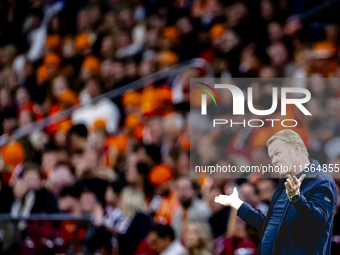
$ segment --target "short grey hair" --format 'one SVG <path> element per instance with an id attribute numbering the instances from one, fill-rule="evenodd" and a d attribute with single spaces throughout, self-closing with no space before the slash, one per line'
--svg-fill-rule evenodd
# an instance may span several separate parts
<path id="1" fill-rule="evenodd" d="M 277 139 L 281 140 L 292 146 L 294 146 L 297 144 L 299 145 L 303 153 L 308 157 L 309 155 L 307 151 L 307 149 L 303 141 L 299 135 L 294 131 L 290 129 L 285 129 L 278 132 L 268 139 L 267 143 L 267 147 L 268 147 Z"/>

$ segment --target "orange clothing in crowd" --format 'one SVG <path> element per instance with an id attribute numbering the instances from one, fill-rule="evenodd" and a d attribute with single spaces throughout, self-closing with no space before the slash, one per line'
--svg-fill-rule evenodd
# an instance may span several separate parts
<path id="1" fill-rule="evenodd" d="M 19 116 L 21 112 L 28 111 L 34 114 L 37 121 L 43 119 L 43 115 L 41 111 L 38 110 L 40 109 L 36 109 L 34 108 L 38 105 L 31 101 L 30 101 L 26 103 L 25 103 L 18 107 L 18 116 Z"/>
<path id="2" fill-rule="evenodd" d="M 78 105 L 79 103 L 78 95 L 73 91 L 70 89 L 66 89 L 60 96 L 58 99 L 58 103 L 55 103 L 50 106 L 49 113 L 49 117 L 51 117 L 51 121 L 53 121 L 57 118 L 61 118 L 58 115 L 54 116 L 52 115 L 59 113 L 68 108 L 71 107 Z M 68 131 L 71 127 L 72 123 L 70 119 L 66 118 L 68 116 L 65 116 L 64 115 L 64 119 L 48 126 L 46 129 L 47 129 L 48 133 L 53 134 L 60 130 Z"/>
<path id="3" fill-rule="evenodd" d="M 92 45 L 94 41 L 95 38 L 91 35 L 86 33 L 84 33 L 77 35 L 75 38 L 75 48 L 76 52 L 79 52 Z"/>
<path id="4" fill-rule="evenodd" d="M 95 75 L 99 74 L 100 70 L 100 63 L 98 58 L 94 56 L 90 56 L 86 58 L 85 58 L 82 64 L 81 68 L 84 69 L 86 68 L 87 69 L 91 72 L 91 75 Z"/>
<path id="5" fill-rule="evenodd" d="M 49 113 L 49 117 L 51 117 L 51 119 L 55 118 L 57 117 L 52 115 L 59 113 L 61 109 L 61 106 L 58 104 L 52 104 L 50 107 Z M 47 129 L 48 133 L 53 134 L 57 132 L 58 130 L 58 124 L 56 123 L 54 124 L 49 125 L 46 129 Z"/>
<path id="6" fill-rule="evenodd" d="M 170 27 L 165 27 L 163 30 L 163 38 L 168 39 L 169 39 L 174 42 L 179 39 L 179 33 L 176 27 L 172 26 L 168 26 Z"/>
<path id="7" fill-rule="evenodd" d="M 165 182 L 171 180 L 173 177 L 173 170 L 168 166 L 164 164 L 159 164 L 155 166 L 150 170 L 148 178 L 151 184 L 156 185 L 156 186 L 160 185 Z"/>
<path id="8" fill-rule="evenodd" d="M 13 166 L 14 168 L 18 165 L 22 163 L 23 163 L 25 156 L 25 152 L 23 147 L 20 143 L 14 142 L 12 142 L 8 144 L 1 149 L 1 152 L 4 164 Z"/>
<path id="9" fill-rule="evenodd" d="M 117 155 L 117 151 L 118 151 L 116 147 L 111 147 L 107 145 L 103 147 L 103 149 L 100 156 L 101 166 L 109 167 L 113 167 L 116 165 Z"/>
<path id="10" fill-rule="evenodd" d="M 78 96 L 75 92 L 70 89 L 66 89 L 60 96 L 58 99 L 60 103 L 65 104 L 66 104 L 71 107 L 75 106 L 79 104 L 79 100 Z"/>
<path id="11" fill-rule="evenodd" d="M 215 24 L 209 31 L 209 35 L 211 38 L 220 37 L 224 34 L 225 30 L 225 25 L 223 24 L 217 23 L 219 24 Z"/>
<path id="12" fill-rule="evenodd" d="M 54 51 L 59 49 L 60 47 L 60 43 L 61 39 L 59 35 L 48 35 L 46 38 L 45 45 L 49 47 L 50 50 Z"/>
<path id="13" fill-rule="evenodd" d="M 62 236 L 67 242 L 72 240 L 73 238 L 77 237 L 79 241 L 80 240 L 83 239 L 85 235 L 85 230 L 81 228 L 79 230 L 77 224 L 77 223 L 73 221 L 62 221 L 61 224 L 61 230 Z M 77 232 L 77 233 L 74 232 L 78 231 Z"/>
<path id="14" fill-rule="evenodd" d="M 141 100 L 141 112 L 146 116 L 151 116 L 159 113 L 159 109 L 160 109 L 162 103 L 160 99 L 156 96 L 156 89 L 152 86 L 145 88 L 142 93 Z"/>
<path id="15" fill-rule="evenodd" d="M 168 63 L 170 66 L 173 65 L 177 64 L 179 62 L 179 58 L 177 54 L 171 51 L 162 51 L 159 55 L 159 61 L 161 64 L 164 63 Z"/>
<path id="16" fill-rule="evenodd" d="M 47 54 L 45 58 L 43 60 L 43 64 L 48 65 L 46 66 L 51 66 L 60 67 L 62 61 L 60 57 L 60 56 L 54 53 L 50 53 L 48 54 Z"/>
<path id="17" fill-rule="evenodd" d="M 172 217 L 180 205 L 177 196 L 170 189 L 169 196 L 162 198 L 157 209 L 154 217 L 154 221 L 159 223 L 166 224 L 170 224 Z M 156 186 L 159 186 L 164 183 L 172 179 L 173 177 L 173 170 L 168 166 L 164 164 L 158 164 L 151 169 L 148 176 L 149 182 Z"/>
<path id="18" fill-rule="evenodd" d="M 126 116 L 124 124 L 124 126 L 128 128 L 132 131 L 134 131 L 140 123 L 139 124 L 138 116 L 134 114 L 129 114 L 131 115 Z"/>
<path id="19" fill-rule="evenodd" d="M 129 137 L 125 135 L 121 134 L 119 135 L 106 137 L 106 144 L 103 148 L 100 154 L 102 167 L 103 166 L 109 167 L 113 167 L 116 163 L 116 161 L 118 154 L 124 154 L 126 147 L 128 143 Z M 105 125 L 104 126 L 101 124 L 106 124 L 101 122 L 102 121 L 96 121 L 94 125 L 95 128 L 101 128 L 105 129 Z"/>
<path id="20" fill-rule="evenodd" d="M 191 146 L 190 141 L 190 137 L 186 135 L 183 135 L 181 138 L 181 144 L 184 149 L 190 150 Z"/>
<path id="21" fill-rule="evenodd" d="M 68 131 L 72 126 L 72 123 L 70 119 L 69 118 L 65 118 L 67 119 L 64 119 L 48 126 L 47 127 L 46 129 L 49 134 L 54 134 L 60 130 Z M 49 116 L 51 119 L 51 121 L 53 121 L 59 117 L 57 113 L 60 113 L 61 111 L 61 105 L 59 104 L 52 104 L 50 107 Z M 52 115 L 56 114 L 55 116 Z"/>
<path id="22" fill-rule="evenodd" d="M 45 64 L 43 64 L 39 66 L 36 71 L 37 82 L 40 84 L 46 81 L 50 78 L 51 74 L 50 74 L 48 66 Z"/>
<path id="23" fill-rule="evenodd" d="M 155 215 L 154 218 L 154 222 L 165 224 L 171 224 L 172 217 L 180 206 L 180 204 L 177 195 L 170 191 L 170 195 L 167 197 L 163 197 L 161 200 Z"/>
<path id="24" fill-rule="evenodd" d="M 141 104 L 141 93 L 134 91 L 128 90 L 122 97 L 122 104 L 125 105 L 130 104 L 135 107 L 139 107 Z"/>
<path id="25" fill-rule="evenodd" d="M 143 139 L 143 133 L 144 127 L 143 125 L 139 123 L 135 129 L 133 135 L 136 139 L 141 140 Z"/>
<path id="26" fill-rule="evenodd" d="M 216 5 L 217 0 L 195 0 L 192 5 L 192 14 L 195 16 L 200 16 L 213 11 Z"/>
<path id="27" fill-rule="evenodd" d="M 173 111 L 171 106 L 172 104 L 172 99 L 171 88 L 165 86 L 161 86 L 157 88 L 153 86 L 149 86 L 144 88 L 142 92 L 133 91 L 129 91 L 125 93 L 122 97 L 122 104 L 125 106 L 129 105 L 133 107 L 141 107 L 141 111 L 144 116 L 151 116 L 160 114 L 164 116 Z M 133 117 L 129 115 L 130 119 L 125 123 L 129 126 L 134 123 Z"/>
<path id="28" fill-rule="evenodd" d="M 165 115 L 168 113 L 172 112 L 172 108 L 170 108 L 166 106 L 171 106 L 172 103 L 171 90 L 169 87 L 165 86 L 161 86 L 157 88 L 153 87 L 154 86 L 150 86 L 145 88 L 144 89 L 141 96 L 141 112 L 142 112 L 144 116 L 151 116 L 159 114 Z"/>
<path id="29" fill-rule="evenodd" d="M 121 134 L 116 136 L 111 137 L 107 137 L 106 142 L 107 140 L 107 145 L 110 147 L 116 147 L 119 153 L 122 154 L 124 153 L 128 142 L 128 136 Z"/>
<path id="30" fill-rule="evenodd" d="M 73 124 L 70 118 L 63 120 L 58 123 L 58 131 L 63 131 L 68 132 L 68 131 L 73 125 Z"/>

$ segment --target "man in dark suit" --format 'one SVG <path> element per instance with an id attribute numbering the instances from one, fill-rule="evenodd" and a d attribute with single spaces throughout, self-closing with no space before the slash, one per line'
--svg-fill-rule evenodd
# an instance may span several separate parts
<path id="1" fill-rule="evenodd" d="M 277 133 L 267 141 L 268 153 L 274 166 L 279 168 L 288 167 L 289 171 L 279 171 L 281 179 L 276 190 L 273 195 L 270 203 L 267 215 L 253 208 L 248 204 L 240 200 L 236 188 L 231 196 L 221 195 L 216 197 L 215 202 L 225 205 L 229 205 L 237 209 L 237 215 L 245 221 L 259 230 L 262 231 L 260 244 L 258 248 L 258 254 L 297 254 L 301 255 L 316 254 L 324 255 L 330 253 L 332 229 L 335 207 L 338 199 L 335 182 L 329 174 L 327 168 L 322 168 L 318 162 L 314 160 L 309 161 L 308 157 L 308 153 L 302 140 L 297 133 L 289 129 L 285 129 Z"/>

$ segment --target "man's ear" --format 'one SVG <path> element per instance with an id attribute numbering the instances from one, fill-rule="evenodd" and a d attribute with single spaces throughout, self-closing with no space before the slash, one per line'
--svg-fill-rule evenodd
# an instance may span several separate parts
<path id="1" fill-rule="evenodd" d="M 296 156 L 299 156 L 301 153 L 301 149 L 299 145 L 297 143 L 294 147 L 294 151 Z"/>

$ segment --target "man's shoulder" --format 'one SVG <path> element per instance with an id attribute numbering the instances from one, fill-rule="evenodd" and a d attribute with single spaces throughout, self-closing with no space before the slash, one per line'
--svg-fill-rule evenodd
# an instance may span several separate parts
<path id="1" fill-rule="evenodd" d="M 313 189 L 321 187 L 326 187 L 332 190 L 336 190 L 336 187 L 335 182 L 331 175 L 327 172 L 317 172 L 312 175 L 308 176 L 307 174 L 306 179 L 306 186 L 311 186 Z"/>
<path id="2" fill-rule="evenodd" d="M 337 202 L 338 198 L 336 186 L 334 179 L 331 177 L 329 173 L 318 173 L 315 177 L 311 178 L 305 178 L 307 179 L 303 181 L 301 192 L 305 194 L 305 195 L 318 193 L 319 192 L 326 192 L 328 195 L 328 201 L 326 197 L 325 199 L 326 202 L 330 202 L 329 199 L 333 200 L 334 206 Z M 306 192 L 308 193 L 304 193 L 304 191 Z"/>

